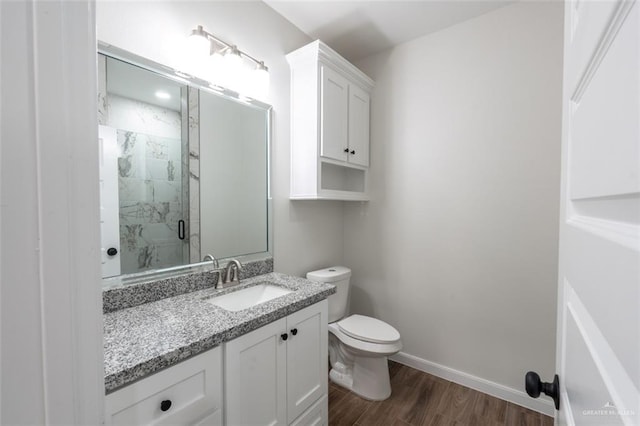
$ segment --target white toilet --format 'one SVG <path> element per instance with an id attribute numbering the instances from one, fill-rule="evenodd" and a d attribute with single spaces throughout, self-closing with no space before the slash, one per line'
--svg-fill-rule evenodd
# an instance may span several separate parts
<path id="1" fill-rule="evenodd" d="M 329 283 L 336 286 L 337 292 L 328 298 L 329 357 L 331 366 L 330 377 L 333 382 L 350 390 L 364 398 L 377 401 L 387 399 L 391 394 L 391 390 L 387 360 L 387 356 L 397 353 L 402 347 L 399 332 L 388 324 L 375 318 L 359 315 L 353 315 L 346 317 L 350 283 L 351 269 L 344 267 L 336 266 L 316 271 L 309 272 L 306 277 L 313 281 Z"/>

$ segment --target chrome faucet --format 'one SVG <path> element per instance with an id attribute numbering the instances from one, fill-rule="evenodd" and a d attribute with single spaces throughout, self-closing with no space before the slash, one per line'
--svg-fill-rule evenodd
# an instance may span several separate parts
<path id="1" fill-rule="evenodd" d="M 217 274 L 217 280 L 215 285 L 215 289 L 219 289 L 223 288 L 222 283 L 223 285 L 223 269 L 219 267 L 219 263 L 217 259 L 212 255 L 210 254 L 206 254 L 203 259 L 203 262 L 208 261 L 212 261 L 213 267 L 211 271 L 212 274 Z"/>
<path id="2" fill-rule="evenodd" d="M 243 270 L 241 262 L 236 259 L 230 259 L 226 267 L 225 276 L 222 284 L 236 283 L 240 283 L 239 272 Z"/>
<path id="3" fill-rule="evenodd" d="M 217 259 L 212 255 L 210 254 L 206 254 L 203 259 L 203 263 L 204 262 L 209 260 L 213 262 L 213 265 L 214 269 L 219 269 L 219 263 Z"/>

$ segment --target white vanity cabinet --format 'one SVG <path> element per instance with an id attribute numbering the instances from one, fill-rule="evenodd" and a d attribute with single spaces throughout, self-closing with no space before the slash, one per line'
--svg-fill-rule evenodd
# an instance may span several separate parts
<path id="1" fill-rule="evenodd" d="M 327 300 L 323 300 L 170 367 L 142 379 L 107 395 L 105 402 L 105 425 L 196 425 L 200 426 L 239 425 L 326 425 L 328 421 L 328 367 Z"/>
<path id="2" fill-rule="evenodd" d="M 369 135 L 370 115 L 370 93 L 373 87 L 373 81 L 363 73 L 322 42 L 318 40 L 287 55 L 291 70 L 291 199 L 368 200 Z"/>
<path id="3" fill-rule="evenodd" d="M 105 424 L 110 425 L 209 425 L 214 426 L 223 424 L 222 407 L 222 347 L 217 347 L 168 368 L 107 395 L 105 402 Z"/>
<path id="4" fill-rule="evenodd" d="M 324 300 L 230 341 L 225 344 L 225 416 L 227 425 L 251 425 L 328 424 L 327 376 L 327 301 Z"/>

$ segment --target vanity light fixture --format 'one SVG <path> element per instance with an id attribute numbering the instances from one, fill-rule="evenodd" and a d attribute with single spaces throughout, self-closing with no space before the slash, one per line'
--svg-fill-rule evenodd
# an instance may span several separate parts
<path id="1" fill-rule="evenodd" d="M 207 55 L 211 57 L 211 63 L 214 68 L 225 68 L 213 71 L 214 79 L 233 90 L 255 97 L 263 97 L 267 95 L 269 80 L 268 69 L 263 62 L 241 50 L 235 45 L 226 42 L 208 32 L 199 25 L 192 30 L 189 39 L 194 54 L 201 57 Z M 256 66 L 252 73 L 245 65 L 247 60 Z M 214 80 L 213 84 L 218 83 Z"/>

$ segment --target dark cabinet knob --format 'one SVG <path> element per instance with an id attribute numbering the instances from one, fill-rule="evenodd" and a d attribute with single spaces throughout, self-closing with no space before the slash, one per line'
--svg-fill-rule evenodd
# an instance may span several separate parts
<path id="1" fill-rule="evenodd" d="M 539 375 L 535 372 L 530 371 L 526 373 L 525 380 L 525 387 L 528 395 L 533 398 L 538 398 L 542 392 L 554 400 L 555 408 L 559 410 L 559 380 L 558 375 L 555 375 L 553 382 L 541 382 Z"/>
<path id="2" fill-rule="evenodd" d="M 171 408 L 172 402 L 171 400 L 163 400 L 161 403 L 160 407 L 161 411 L 165 412 L 169 410 Z"/>
<path id="3" fill-rule="evenodd" d="M 284 342 L 285 341 L 288 339 L 288 335 L 287 333 L 283 333 L 282 335 L 281 333 L 281 338 Z"/>
<path id="4" fill-rule="evenodd" d="M 349 153 L 349 149 L 347 148 L 345 148 L 344 151 L 345 153 Z"/>
<path id="5" fill-rule="evenodd" d="M 357 152 L 355 150 L 350 150 L 352 151 L 349 153 L 354 154 Z"/>
<path id="6" fill-rule="evenodd" d="M 111 256 L 115 256 L 118 252 L 118 250 L 116 248 L 112 247 L 107 250 L 107 255 Z"/>
<path id="7" fill-rule="evenodd" d="M 298 331 L 297 328 L 295 328 L 291 330 L 291 334 L 294 336 L 297 335 Z"/>

